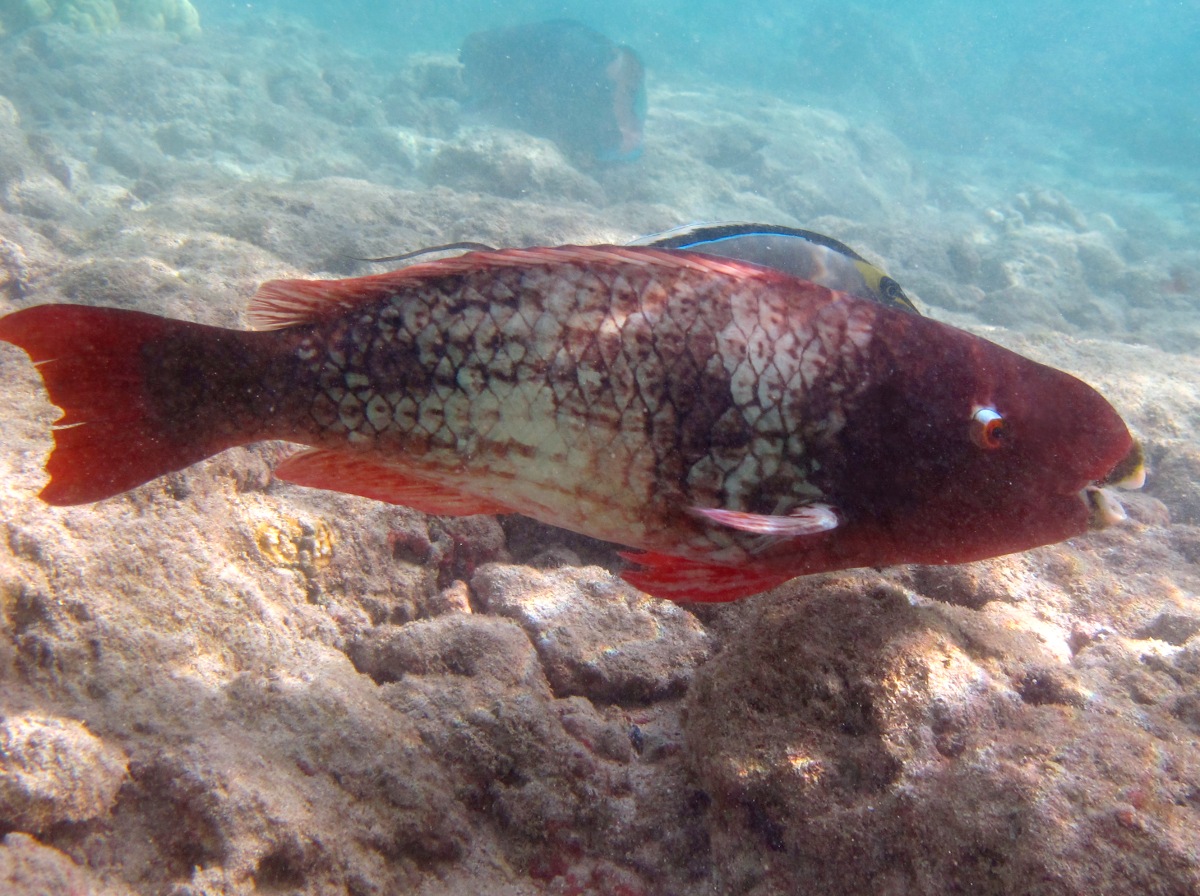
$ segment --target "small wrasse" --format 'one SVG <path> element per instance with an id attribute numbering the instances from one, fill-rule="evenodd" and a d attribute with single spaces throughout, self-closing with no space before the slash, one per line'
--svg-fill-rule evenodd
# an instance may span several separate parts
<path id="1" fill-rule="evenodd" d="M 635 549 L 625 579 L 652 594 L 680 600 L 721 601 L 751 595 L 808 572 L 901 563 L 956 563 L 1013 552 L 1075 536 L 1120 511 L 1102 485 L 1141 483 L 1141 450 L 1104 397 L 1079 380 L 948 325 L 743 261 L 645 247 L 564 247 L 476 252 L 373 276 L 331 281 L 281 280 L 263 284 L 248 310 L 252 331 L 217 328 L 127 310 L 67 305 L 35 306 L 0 318 L 0 337 L 30 354 L 54 403 L 62 408 L 42 499 L 57 506 L 99 501 L 236 445 L 276 438 L 309 446 L 276 469 L 281 480 L 402 504 L 434 514 L 517 513 Z"/>
<path id="2" fill-rule="evenodd" d="M 848 294 L 870 299 L 914 313 L 919 313 L 897 281 L 843 242 L 815 231 L 776 225 L 736 222 L 689 225 L 639 238 L 629 245 L 643 245 L 666 249 L 680 249 L 759 264 Z"/>

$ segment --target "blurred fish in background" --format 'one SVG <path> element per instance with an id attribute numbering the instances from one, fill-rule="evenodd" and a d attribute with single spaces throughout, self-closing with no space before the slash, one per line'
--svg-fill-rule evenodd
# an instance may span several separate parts
<path id="1" fill-rule="evenodd" d="M 471 107 L 490 115 L 497 123 L 553 140 L 569 153 L 587 156 L 599 161 L 631 161 L 641 156 L 646 108 L 643 65 L 637 53 L 583 24 L 568 20 L 553 20 L 470 33 L 459 51 Z"/>

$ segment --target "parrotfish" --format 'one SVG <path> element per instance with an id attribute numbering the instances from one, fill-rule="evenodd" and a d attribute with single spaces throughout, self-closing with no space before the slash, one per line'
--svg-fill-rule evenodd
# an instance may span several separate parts
<path id="1" fill-rule="evenodd" d="M 517 513 L 632 548 L 624 579 L 651 594 L 680 600 L 725 601 L 757 593 L 802 574 L 860 566 L 957 563 L 1013 552 L 1082 534 L 1092 517 L 1113 515 L 1105 484 L 1140 484 L 1141 451 L 1112 405 L 1082 381 L 945 324 L 748 263 L 682 251 L 640 247 L 570 246 L 471 253 L 378 275 L 340 280 L 277 280 L 262 285 L 247 311 L 251 331 L 211 327 L 129 310 L 65 305 L 35 306 L 0 318 L 0 338 L 23 348 L 37 365 L 52 401 L 62 408 L 42 499 L 57 506 L 99 501 L 236 445 L 276 438 L 308 446 L 277 467 L 279 479 L 401 504 L 434 514 Z"/>
<path id="2" fill-rule="evenodd" d="M 554 141 L 567 150 L 587 154 L 601 161 L 626 161 L 638 158 L 642 151 L 646 106 L 643 65 L 635 51 L 576 21 L 554 20 L 472 33 L 464 41 L 459 54 L 471 105 L 495 116 L 502 123 Z"/>

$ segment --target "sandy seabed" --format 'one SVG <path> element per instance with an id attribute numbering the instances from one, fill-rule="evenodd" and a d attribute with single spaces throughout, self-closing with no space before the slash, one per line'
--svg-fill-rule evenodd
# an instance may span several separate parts
<path id="1" fill-rule="evenodd" d="M 0 345 L 0 890 L 16 894 L 709 894 L 1190 894 L 1200 892 L 1200 420 L 1199 206 L 1178 175 L 1095 157 L 1086 181 L 1067 164 L 1083 150 L 1064 135 L 1013 132 L 1007 153 L 930 160 L 873 123 L 763 95 L 652 79 L 646 157 L 636 164 L 598 167 L 531 136 L 489 127 L 466 117 L 452 57 L 412 57 L 388 72 L 321 42 L 301 26 L 276 24 L 269 40 L 255 30 L 206 33 L 189 42 L 137 31 L 90 38 L 56 26 L 24 32 L 0 44 L 0 312 L 55 301 L 102 303 L 234 327 L 258 282 L 280 276 L 337 276 L 382 269 L 351 260 L 467 238 L 504 246 L 617 241 L 695 220 L 745 219 L 806 226 L 841 238 L 883 265 L 930 313 L 1081 376 L 1108 395 L 1146 444 L 1152 474 L 1145 491 L 1129 498 L 1130 523 L 1071 542 L 968 566 L 857 571 L 807 578 L 735 605 L 695 610 L 649 599 L 617 580 L 608 547 L 519 520 L 448 519 L 272 481 L 278 445 L 238 449 L 99 505 L 56 510 L 37 500 L 54 412 L 24 354 Z"/>

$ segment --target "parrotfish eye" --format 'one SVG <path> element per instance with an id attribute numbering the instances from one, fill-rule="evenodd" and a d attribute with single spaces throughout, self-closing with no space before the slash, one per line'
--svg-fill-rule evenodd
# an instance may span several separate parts
<path id="1" fill-rule="evenodd" d="M 995 408 L 978 406 L 973 410 L 970 426 L 971 440 L 980 447 L 989 450 L 999 449 L 1007 444 L 1009 435 L 1007 424 L 1003 417 Z"/>

